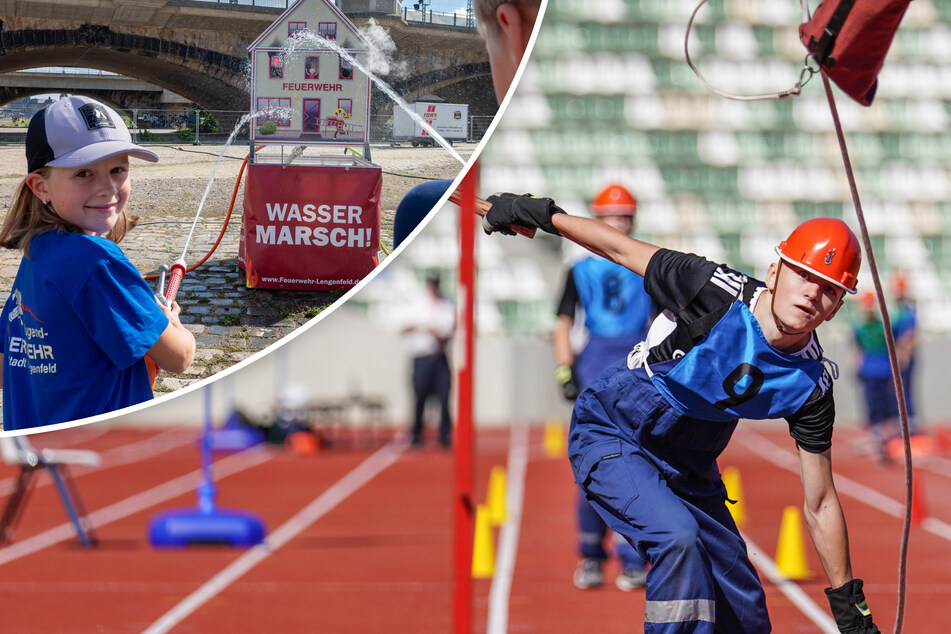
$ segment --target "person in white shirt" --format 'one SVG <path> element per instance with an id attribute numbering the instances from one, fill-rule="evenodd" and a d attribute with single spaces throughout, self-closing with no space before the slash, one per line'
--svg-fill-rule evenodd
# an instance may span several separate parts
<path id="1" fill-rule="evenodd" d="M 415 304 L 402 328 L 408 351 L 413 360 L 413 385 L 415 400 L 413 424 L 411 430 L 411 445 L 419 446 L 423 445 L 423 416 L 427 401 L 434 396 L 438 399 L 440 408 L 439 441 L 443 447 L 451 447 L 452 425 L 449 400 L 451 383 L 451 372 L 446 350 L 447 345 L 453 334 L 455 323 L 455 312 L 452 303 L 443 297 L 440 291 L 440 278 L 436 275 L 431 275 L 426 279 L 427 295 Z"/>

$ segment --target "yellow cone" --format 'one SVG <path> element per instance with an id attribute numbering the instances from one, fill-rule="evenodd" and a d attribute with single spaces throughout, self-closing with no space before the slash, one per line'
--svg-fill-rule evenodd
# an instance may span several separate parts
<path id="1" fill-rule="evenodd" d="M 489 512 L 490 521 L 492 526 L 500 526 L 507 519 L 506 496 L 506 472 L 504 467 L 500 466 L 496 466 L 491 469 L 486 502 Z"/>
<path id="2" fill-rule="evenodd" d="M 473 549 L 472 572 L 472 577 L 478 579 L 492 578 L 494 574 L 494 567 L 495 559 L 493 539 L 489 511 L 486 505 L 481 504 L 477 506 L 475 525 L 475 532 Z"/>
<path id="3" fill-rule="evenodd" d="M 798 507 L 790 506 L 784 509 L 782 519 L 776 557 L 776 563 L 780 574 L 791 580 L 803 580 L 810 579 L 812 575 L 808 565 L 806 554 L 801 513 Z"/>
<path id="4" fill-rule="evenodd" d="M 565 432 L 563 423 L 557 419 L 549 419 L 546 424 L 543 442 L 544 453 L 551 458 L 559 458 L 564 456 L 566 452 Z"/>
<path id="5" fill-rule="evenodd" d="M 737 526 L 742 528 L 746 523 L 746 515 L 743 492 L 739 470 L 732 466 L 724 469 L 722 473 L 722 480 L 725 486 L 727 496 L 733 503 L 727 502 L 727 506 Z"/>

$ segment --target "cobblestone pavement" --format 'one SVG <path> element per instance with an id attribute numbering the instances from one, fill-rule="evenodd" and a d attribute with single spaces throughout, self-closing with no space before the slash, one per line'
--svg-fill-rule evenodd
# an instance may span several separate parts
<path id="1" fill-rule="evenodd" d="M 241 200 L 240 194 L 232 218 L 220 244 L 205 264 L 185 276 L 176 300 L 182 307 L 181 320 L 196 336 L 197 350 L 194 364 L 182 375 L 162 373 L 156 383 L 156 392 L 173 391 L 218 372 L 267 347 L 306 322 L 343 295 L 345 291 L 290 291 L 246 288 L 244 273 L 237 265 Z M 160 214 L 151 210 L 121 243 L 123 251 L 144 275 L 155 273 L 161 264 L 170 264 L 179 257 L 194 218 L 193 204 L 190 209 L 164 208 Z M 384 167 L 384 191 L 381 218 L 382 241 L 388 250 L 392 244 L 392 223 L 396 205 L 405 192 L 421 181 L 387 174 L 387 170 L 414 172 L 393 160 L 387 165 L 388 148 L 374 148 L 374 161 Z M 201 259 L 215 243 L 224 221 L 225 209 L 201 214 L 186 256 L 189 266 Z M 0 301 L 6 301 L 22 254 L 0 249 Z M 458 163 L 452 160 L 441 170 L 426 169 L 431 177 L 446 178 L 458 171 Z M 161 181 L 153 178 L 144 189 L 152 197 L 162 192 Z M 148 182 L 148 173 L 137 165 L 133 178 L 133 196 L 138 196 L 136 179 L 142 174 Z M 169 189 L 178 190 L 181 186 L 180 179 L 168 178 Z M 184 173 L 196 169 L 192 162 L 180 166 Z M 227 179 L 228 198 L 235 179 L 232 174 Z M 474 145 L 461 151 L 468 157 Z M 382 263 L 386 254 L 381 250 L 379 255 Z"/>

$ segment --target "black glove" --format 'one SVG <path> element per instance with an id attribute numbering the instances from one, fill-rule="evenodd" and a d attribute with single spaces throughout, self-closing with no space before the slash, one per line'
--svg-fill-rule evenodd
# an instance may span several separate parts
<path id="1" fill-rule="evenodd" d="M 487 234 L 496 231 L 509 235 L 515 235 L 507 226 L 513 224 L 531 228 L 539 228 L 548 233 L 556 235 L 561 235 L 551 222 L 551 217 L 557 213 L 566 213 L 561 208 L 557 207 L 552 199 L 546 198 L 536 198 L 529 194 L 518 195 L 509 193 L 504 193 L 491 196 L 486 200 L 492 205 L 483 219 L 483 226 Z"/>
<path id="2" fill-rule="evenodd" d="M 825 589 L 832 613 L 840 632 L 844 634 L 881 634 L 880 630 L 874 623 L 863 592 L 863 581 L 859 579 L 854 579 L 835 589 L 829 588 Z"/>
<path id="3" fill-rule="evenodd" d="M 578 396 L 580 392 L 580 388 L 574 376 L 571 366 L 565 365 L 561 365 L 556 368 L 555 375 L 556 380 L 561 388 L 564 398 L 570 401 L 574 401 Z"/>

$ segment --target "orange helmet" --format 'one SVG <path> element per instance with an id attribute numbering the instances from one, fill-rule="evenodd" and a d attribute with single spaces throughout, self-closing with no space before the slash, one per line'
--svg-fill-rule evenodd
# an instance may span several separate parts
<path id="1" fill-rule="evenodd" d="M 856 294 L 857 277 L 861 264 L 861 250 L 858 240 L 846 223 L 841 220 L 832 218 L 815 218 L 804 222 L 794 229 L 787 239 L 780 243 L 776 250 L 782 260 L 806 269 L 812 273 L 842 288 L 850 294 Z"/>
<path id="2" fill-rule="evenodd" d="M 902 270 L 896 270 L 893 274 L 891 279 L 893 290 L 895 297 L 900 299 L 908 297 L 908 279 Z"/>
<path id="3" fill-rule="evenodd" d="M 618 184 L 611 184 L 604 188 L 595 198 L 591 203 L 590 210 L 594 216 L 619 215 L 633 216 L 637 208 L 637 200 L 626 188 Z"/>

